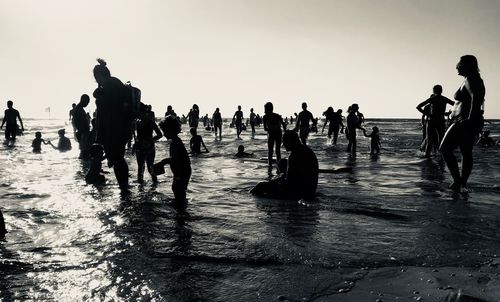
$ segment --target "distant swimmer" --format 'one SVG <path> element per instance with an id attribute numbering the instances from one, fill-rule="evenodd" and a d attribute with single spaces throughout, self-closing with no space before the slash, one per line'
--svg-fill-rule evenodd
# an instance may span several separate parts
<path id="1" fill-rule="evenodd" d="M 445 120 L 446 104 L 453 105 L 455 103 L 441 94 L 443 90 L 441 85 L 435 85 L 433 88 L 433 93 L 430 98 L 422 102 L 417 106 L 417 110 L 423 114 L 428 115 L 428 119 L 426 122 L 426 136 L 427 142 L 424 156 L 429 157 L 434 146 L 437 149 L 445 133 Z M 423 109 L 428 105 L 430 105 L 427 110 Z"/>
<path id="2" fill-rule="evenodd" d="M 48 142 L 53 148 L 58 150 L 62 152 L 68 151 L 72 149 L 71 143 L 70 139 L 65 136 L 65 129 L 60 129 L 58 132 L 59 138 L 57 146 L 53 145 L 51 141 L 48 141 Z"/>
<path id="3" fill-rule="evenodd" d="M 37 131 L 35 134 L 35 138 L 32 142 L 32 146 L 34 154 L 35 153 L 40 153 L 41 151 L 41 144 L 50 144 L 47 142 L 42 138 L 42 136 L 41 132 Z"/>
<path id="4" fill-rule="evenodd" d="M 461 57 L 456 67 L 458 74 L 464 77 L 464 82 L 455 94 L 456 103 L 450 116 L 451 120 L 451 124 L 448 128 L 440 145 L 440 150 L 451 174 L 453 182 L 450 188 L 459 192 L 467 192 L 466 186 L 473 167 L 473 154 L 472 152 L 476 137 L 482 130 L 484 122 L 482 105 L 483 106 L 485 94 L 485 88 L 484 83 L 480 75 L 477 59 L 471 55 L 466 55 Z M 454 154 L 454 150 L 459 147 L 462 157 L 462 165 L 460 173 L 457 159 Z"/>
<path id="5" fill-rule="evenodd" d="M 190 131 L 190 135 L 191 133 L 192 137 L 190 141 L 190 146 L 191 154 L 200 154 L 202 153 L 201 148 L 202 145 L 205 151 L 204 153 L 208 153 L 209 151 L 204 143 L 203 139 L 200 134 L 198 136 L 196 128 L 191 128 Z"/>
<path id="6" fill-rule="evenodd" d="M 215 112 L 213 113 L 212 118 L 215 136 L 216 139 L 217 137 L 217 131 L 219 134 L 219 139 L 222 139 L 222 119 L 221 114 L 219 108 L 216 108 Z"/>
<path id="7" fill-rule="evenodd" d="M 13 108 L 13 103 L 10 99 L 7 103 L 8 110 L 7 108 L 4 113 L 4 117 L 1 125 L 0 128 L 1 129 L 3 128 L 4 124 L 6 124 L 5 133 L 5 139 L 9 141 L 15 141 L 17 134 L 18 130 L 17 121 L 18 119 L 21 125 L 21 131 L 24 131 L 24 128 L 22 120 L 20 116 L 19 111 Z"/>
<path id="8" fill-rule="evenodd" d="M 253 153 L 249 153 L 245 152 L 245 149 L 243 145 L 239 145 L 238 147 L 238 151 L 237 152 L 234 156 L 240 158 L 249 157 L 253 157 L 254 155 Z"/>
<path id="9" fill-rule="evenodd" d="M 238 105 L 238 109 L 233 116 L 233 122 L 235 126 L 237 133 L 237 139 L 240 139 L 240 135 L 242 131 L 243 119 L 243 113 L 240 105 Z"/>
<path id="10" fill-rule="evenodd" d="M 490 136 L 490 131 L 488 130 L 484 131 L 483 132 L 477 141 L 476 144 L 477 145 L 489 147 L 490 146 L 495 146 L 495 142 Z"/>
<path id="11" fill-rule="evenodd" d="M 311 129 L 310 126 L 310 122 L 314 123 L 314 118 L 311 112 L 307 110 L 307 103 L 303 101 L 302 105 L 302 109 L 304 109 L 298 114 L 295 129 L 295 131 L 299 130 L 300 141 L 301 139 L 302 144 L 306 145 L 307 138 Z"/>
<path id="12" fill-rule="evenodd" d="M 89 149 L 90 163 L 90 168 L 87 173 L 85 177 L 86 182 L 90 184 L 103 184 L 105 181 L 105 176 L 100 173 L 104 173 L 102 169 L 102 162 L 105 158 L 104 153 L 104 149 L 101 145 L 97 144 L 93 144 Z"/>
<path id="13" fill-rule="evenodd" d="M 291 199 L 300 199 L 302 198 L 311 199 L 315 198 L 318 181 L 319 168 L 317 158 L 314 152 L 308 147 L 302 144 L 296 132 L 287 130 L 283 136 L 283 144 L 287 151 L 290 151 L 286 175 L 283 183 L 273 183 L 267 186 L 265 190 L 257 192 L 252 190 L 256 195 L 260 195 L 278 198 Z"/>
<path id="14" fill-rule="evenodd" d="M 268 134 L 268 164 L 271 168 L 273 160 L 273 152 L 275 149 L 276 155 L 276 159 L 278 162 L 281 158 L 281 150 L 282 132 L 282 128 L 286 131 L 286 125 L 280 115 L 273 112 L 273 105 L 270 101 L 264 105 L 265 113 L 263 119 L 263 123 L 264 129 Z"/>
<path id="15" fill-rule="evenodd" d="M 175 118 L 167 117 L 161 125 L 161 128 L 166 138 L 171 140 L 170 149 L 170 157 L 159 162 L 161 165 L 169 164 L 173 174 L 172 190 L 174 194 L 176 202 L 186 203 L 186 192 L 191 175 L 191 166 L 189 156 L 182 141 L 178 136 L 181 130 L 180 125 Z"/>
<path id="16" fill-rule="evenodd" d="M 367 134 L 365 129 L 363 127 L 363 132 L 365 137 L 369 137 L 370 139 L 370 154 L 372 155 L 376 155 L 380 154 L 381 143 L 379 133 L 379 128 L 375 125 L 372 129 L 372 133 L 368 134 Z"/>

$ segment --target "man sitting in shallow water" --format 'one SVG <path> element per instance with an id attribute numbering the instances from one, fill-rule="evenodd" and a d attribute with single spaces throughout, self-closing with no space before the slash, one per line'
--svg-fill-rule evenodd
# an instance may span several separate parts
<path id="1" fill-rule="evenodd" d="M 287 151 L 291 152 L 288 158 L 288 166 L 285 178 L 283 182 L 264 182 L 260 183 L 249 192 L 259 196 L 267 196 L 276 198 L 291 199 L 314 199 L 317 187 L 319 168 L 317 158 L 314 152 L 308 147 L 302 144 L 296 132 L 287 130 L 283 136 L 283 144 Z"/>

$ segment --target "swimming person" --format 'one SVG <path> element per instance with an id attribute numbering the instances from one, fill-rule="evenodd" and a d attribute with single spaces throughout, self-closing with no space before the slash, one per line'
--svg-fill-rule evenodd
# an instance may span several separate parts
<path id="1" fill-rule="evenodd" d="M 370 154 L 373 155 L 378 155 L 380 152 L 381 143 L 380 142 L 379 129 L 377 126 L 373 126 L 375 127 L 372 127 L 372 133 L 368 134 L 367 134 L 365 129 L 364 128 L 362 129 L 365 137 L 369 137 L 370 139 Z"/>
<path id="2" fill-rule="evenodd" d="M 241 111 L 241 107 L 242 106 L 238 105 L 238 109 L 233 116 L 233 119 L 232 119 L 236 129 L 237 135 L 237 139 L 240 139 L 240 135 L 242 131 L 243 112 Z"/>
<path id="3" fill-rule="evenodd" d="M 281 128 L 283 127 L 283 130 L 286 130 L 286 126 L 281 116 L 273 112 L 273 105 L 271 102 L 267 102 L 264 107 L 265 111 L 265 114 L 263 118 L 263 123 L 264 129 L 268 134 L 268 164 L 271 168 L 273 160 L 273 149 L 275 149 L 276 155 L 276 159 L 278 162 L 281 158 L 280 150 L 281 146 L 282 132 Z"/>
<path id="4" fill-rule="evenodd" d="M 35 138 L 32 142 L 32 144 L 33 152 L 37 153 L 41 152 L 41 144 L 49 144 L 47 141 L 46 143 L 42 137 L 42 136 L 41 132 L 37 131 L 36 133 L 35 131 Z"/>
<path id="5" fill-rule="evenodd" d="M 451 124 L 448 128 L 441 143 L 440 149 L 453 179 L 453 184 L 449 187 L 455 191 L 466 192 L 466 186 L 473 167 L 473 156 L 472 152 L 474 144 L 475 137 L 481 132 L 484 122 L 482 106 L 484 102 L 485 90 L 484 83 L 480 75 L 477 59 L 471 55 L 466 55 L 461 57 L 456 67 L 459 75 L 464 77 L 464 82 L 455 94 L 456 103 L 450 116 L 451 120 Z M 462 155 L 462 167 L 460 173 L 457 160 L 453 152 L 458 146 Z"/>
<path id="6" fill-rule="evenodd" d="M 435 85 L 433 88 L 433 92 L 432 96 L 428 99 L 422 102 L 416 107 L 419 112 L 426 114 L 424 108 L 426 105 L 430 105 L 428 119 L 426 125 L 426 134 L 427 142 L 425 150 L 425 156 L 429 157 L 433 147 L 438 148 L 440 143 L 443 138 L 445 131 L 445 120 L 446 104 L 454 105 L 454 102 L 447 98 L 441 95 L 443 90 L 441 85 Z"/>
<path id="7" fill-rule="evenodd" d="M 487 146 L 485 147 L 493 146 L 495 145 L 495 141 L 490 137 L 490 131 L 488 130 L 484 131 L 483 132 L 479 138 L 476 143 L 476 145 Z"/>
<path id="8" fill-rule="evenodd" d="M 19 111 L 13 108 L 13 103 L 10 99 L 7 103 L 8 110 L 7 108 L 4 112 L 4 116 L 0 129 L 3 128 L 4 124 L 6 124 L 5 133 L 5 138 L 6 140 L 15 141 L 16 139 L 18 129 L 17 122 L 18 119 L 21 125 L 21 130 L 24 131 L 24 128 L 22 120 L 20 116 Z"/>
<path id="9" fill-rule="evenodd" d="M 59 138 L 57 146 L 53 145 L 51 141 L 48 141 L 48 142 L 53 148 L 58 150 L 62 152 L 64 152 L 68 151 L 72 149 L 71 142 L 65 135 L 65 129 L 59 129 L 58 132 Z"/>
<path id="10" fill-rule="evenodd" d="M 208 153 L 209 151 L 204 143 L 202 138 L 201 135 L 198 135 L 197 132 L 196 128 L 191 128 L 190 131 L 190 135 L 191 133 L 192 137 L 190 141 L 190 149 L 192 154 L 200 154 L 202 153 L 201 148 L 201 146 L 203 146 L 205 150 L 205 153 Z"/>
<path id="11" fill-rule="evenodd" d="M 169 154 L 170 152 L 170 157 L 159 162 L 164 165 L 169 164 L 173 174 L 172 190 L 174 194 L 176 202 L 185 203 L 186 201 L 186 192 L 191 174 L 191 166 L 189 157 L 185 147 L 182 141 L 178 136 L 181 130 L 180 125 L 174 117 L 167 117 L 161 125 L 162 129 L 166 138 L 171 140 Z"/>
<path id="12" fill-rule="evenodd" d="M 277 198 L 294 199 L 313 199 L 315 198 L 318 181 L 319 168 L 317 158 L 314 152 L 308 147 L 300 142 L 298 135 L 295 131 L 287 130 L 283 136 L 283 144 L 290 153 L 288 160 L 288 164 L 285 178 L 283 182 L 268 182 L 262 191 L 262 184 L 249 192 L 256 194 Z"/>
<path id="13" fill-rule="evenodd" d="M 361 129 L 361 121 L 357 113 L 358 113 L 359 106 L 357 104 L 353 104 L 349 107 L 348 112 L 347 121 L 347 125 L 345 133 L 348 140 L 347 152 L 349 152 L 354 158 L 356 155 L 356 143 L 357 145 L 356 136 L 356 130 Z"/>
<path id="14" fill-rule="evenodd" d="M 219 133 L 219 139 L 221 139 L 222 129 L 222 119 L 221 114 L 219 110 L 219 108 L 216 108 L 215 112 L 213 113 L 212 118 L 214 128 L 215 138 L 217 138 L 217 130 Z"/>
<path id="15" fill-rule="evenodd" d="M 79 144 L 80 152 L 79 159 L 86 158 L 88 155 L 88 149 L 91 144 L 89 140 L 90 129 L 88 117 L 86 112 L 84 108 L 89 104 L 90 98 L 87 94 L 83 94 L 80 99 L 80 101 L 73 110 L 73 123 L 75 131 L 75 136 Z"/>
<path id="16" fill-rule="evenodd" d="M 116 77 L 112 77 L 105 61 L 101 59 L 98 59 L 99 64 L 94 67 L 93 71 L 95 79 L 98 85 L 93 94 L 96 100 L 97 113 L 96 124 L 97 128 L 96 137 L 96 142 L 102 145 L 104 148 L 109 167 L 113 167 L 116 179 L 121 190 L 128 190 L 128 185 L 129 169 L 125 157 L 125 148 L 132 132 L 132 122 L 134 118 L 133 113 L 127 103 L 130 98 L 130 92 L 124 84 Z"/>
<path id="17" fill-rule="evenodd" d="M 314 123 L 314 118 L 311 112 L 307 110 L 307 103 L 303 101 L 302 105 L 302 109 L 303 109 L 298 115 L 296 124 L 295 131 L 299 130 L 300 141 L 301 139 L 302 144 L 306 145 L 307 138 L 310 131 L 310 125 L 309 123 L 310 121 Z"/>
<path id="18" fill-rule="evenodd" d="M 141 103 L 140 106 L 139 116 L 136 122 L 136 136 L 134 132 L 134 136 L 136 139 L 134 146 L 138 168 L 137 175 L 138 183 L 143 183 L 144 172 L 146 167 L 152 179 L 153 183 L 157 183 L 157 178 L 154 172 L 153 167 L 155 156 L 155 141 L 159 140 L 163 136 L 155 121 L 151 117 L 145 104 Z M 157 135 L 153 136 L 153 131 Z M 172 118 L 176 119 L 173 115 Z"/>
<path id="19" fill-rule="evenodd" d="M 243 145 L 239 145 L 238 147 L 238 151 L 237 152 L 234 156 L 240 158 L 249 157 L 253 157 L 254 154 L 253 153 L 249 153 L 245 152 L 245 149 Z"/>

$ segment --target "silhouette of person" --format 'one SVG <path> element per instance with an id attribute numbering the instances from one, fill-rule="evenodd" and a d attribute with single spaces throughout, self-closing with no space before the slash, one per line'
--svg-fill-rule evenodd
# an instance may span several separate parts
<path id="1" fill-rule="evenodd" d="M 189 112 L 187 117 L 190 128 L 196 128 L 198 127 L 199 119 L 199 108 L 197 104 L 194 104 Z"/>
<path id="2" fill-rule="evenodd" d="M 46 143 L 42 137 L 42 136 L 41 132 L 37 131 L 36 133 L 35 131 L 35 138 L 32 142 L 32 144 L 33 152 L 37 153 L 41 152 L 41 144 L 49 144 L 47 141 Z"/>
<path id="3" fill-rule="evenodd" d="M 252 135 L 253 138 L 255 135 L 256 117 L 256 113 L 255 115 L 254 110 L 252 107 L 250 110 L 249 122 L 251 127 Z"/>
<path id="4" fill-rule="evenodd" d="M 429 110 L 429 117 L 426 124 L 426 134 L 427 142 L 425 152 L 425 156 L 429 157 L 433 147 L 438 148 L 439 145 L 444 135 L 445 131 L 445 118 L 446 106 L 447 104 L 452 105 L 455 103 L 442 95 L 442 90 L 443 90 L 441 85 L 435 85 L 433 88 L 433 95 L 428 99 L 422 102 L 417 106 L 417 110 L 423 114 L 425 114 L 424 107 L 429 104 L 430 105 Z"/>
<path id="5" fill-rule="evenodd" d="M 80 99 L 80 101 L 73 110 L 73 124 L 76 131 L 75 135 L 78 142 L 80 150 L 80 154 L 79 158 L 86 158 L 88 155 L 88 149 L 90 146 L 89 136 L 90 132 L 89 120 L 88 119 L 87 114 L 84 108 L 89 104 L 90 98 L 87 94 L 83 94 Z"/>
<path id="6" fill-rule="evenodd" d="M 365 137 L 369 137 L 370 139 L 370 154 L 373 155 L 378 155 L 380 152 L 381 142 L 380 144 L 379 128 L 376 126 L 375 125 L 372 129 L 372 133 L 368 134 L 367 134 L 365 129 L 363 129 L 363 133 Z"/>
<path id="7" fill-rule="evenodd" d="M 237 152 L 234 156 L 240 158 L 249 157 L 253 157 L 254 154 L 253 153 L 249 153 L 245 152 L 245 149 L 243 145 L 239 145 L 238 147 L 238 151 Z"/>
<path id="8" fill-rule="evenodd" d="M 347 119 L 346 136 L 348 140 L 348 143 L 347 152 L 350 152 L 352 156 L 356 156 L 356 143 L 357 145 L 356 136 L 356 129 L 362 129 L 361 126 L 361 121 L 358 115 L 357 115 L 359 107 L 357 104 L 353 104 L 349 107 Z"/>
<path id="9" fill-rule="evenodd" d="M 215 112 L 213 113 L 212 118 L 214 128 L 215 138 L 217 138 L 217 129 L 219 133 L 219 139 L 221 139 L 222 129 L 222 119 L 221 114 L 219 110 L 219 108 L 216 108 Z"/>
<path id="10" fill-rule="evenodd" d="M 178 118 L 177 115 L 173 109 L 171 105 L 168 105 L 167 107 L 167 111 L 165 113 L 165 117 L 168 117 L 166 116 L 171 115 L 175 117 L 176 118 Z"/>
<path id="11" fill-rule="evenodd" d="M 484 131 L 475 144 L 478 145 L 490 147 L 488 146 L 494 146 L 495 144 L 494 140 L 490 137 L 490 132 L 491 131 L 488 130 Z"/>
<path id="12" fill-rule="evenodd" d="M 273 157 L 273 148 L 276 153 L 276 159 L 278 162 L 281 158 L 280 150 L 281 146 L 282 134 L 282 130 L 280 129 L 286 130 L 286 125 L 280 115 L 273 112 L 273 105 L 271 102 L 267 102 L 264 107 L 265 111 L 265 115 L 263 117 L 263 123 L 264 129 L 268 134 L 268 165 L 272 167 Z"/>
<path id="13" fill-rule="evenodd" d="M 163 136 L 159 128 L 156 123 L 151 117 L 148 111 L 147 106 L 141 103 L 140 106 L 139 116 L 136 122 L 136 141 L 134 146 L 138 168 L 138 182 L 143 184 L 143 177 L 146 165 L 148 171 L 151 176 L 153 183 L 157 183 L 157 178 L 153 168 L 155 156 L 155 142 Z M 153 138 L 153 131 L 156 134 Z M 173 115 L 172 118 L 176 119 Z"/>
<path id="14" fill-rule="evenodd" d="M 86 182 L 90 184 L 101 184 L 105 182 L 105 177 L 100 173 L 103 173 L 102 168 L 102 162 L 105 158 L 104 153 L 104 149 L 101 145 L 97 144 L 93 144 L 89 149 L 90 163 L 90 167 L 85 177 Z"/>
<path id="15" fill-rule="evenodd" d="M 241 111 L 241 107 L 242 106 L 238 105 L 238 109 L 233 116 L 233 122 L 235 126 L 237 133 L 237 138 L 240 139 L 240 135 L 242 131 L 243 112 Z"/>
<path id="16" fill-rule="evenodd" d="M 53 148 L 58 150 L 62 152 L 65 152 L 71 150 L 72 146 L 71 145 L 71 141 L 65 135 L 65 129 L 59 129 L 58 132 L 59 138 L 57 146 L 53 145 L 51 141 L 48 141 L 48 142 Z"/>
<path id="17" fill-rule="evenodd" d="M 113 168 L 117 181 L 121 190 L 128 190 L 128 175 L 129 169 L 124 157 L 126 146 L 132 132 L 133 113 L 127 102 L 130 98 L 130 92 L 122 82 L 117 77 L 112 77 L 105 61 L 101 59 L 98 59 L 99 64 L 94 67 L 93 71 L 95 79 L 98 85 L 93 94 L 96 100 L 97 114 L 96 123 L 97 127 L 96 138 L 96 142 L 103 145 L 108 162 L 108 166 Z"/>
<path id="18" fill-rule="evenodd" d="M 332 142 L 335 146 L 338 138 L 339 130 L 342 130 L 343 133 L 344 126 L 342 120 L 342 110 L 339 109 L 336 113 L 332 107 L 328 107 L 326 111 L 322 114 L 325 116 L 325 121 L 323 125 L 322 132 L 323 134 L 325 128 L 327 124 L 329 124 L 328 133 L 328 138 L 331 138 L 333 133 L 333 138 Z"/>
<path id="19" fill-rule="evenodd" d="M 181 130 L 180 124 L 172 117 L 167 117 L 161 125 L 162 129 L 166 138 L 171 140 L 170 149 L 170 157 L 159 162 L 164 165 L 169 163 L 173 174 L 172 190 L 174 194 L 176 202 L 185 203 L 186 201 L 186 192 L 191 174 L 191 166 L 189 156 L 182 141 L 178 136 Z"/>
<path id="20" fill-rule="evenodd" d="M 7 103 L 8 110 L 7 108 L 4 113 L 4 117 L 1 125 L 0 128 L 1 129 L 3 128 L 4 124 L 6 124 L 5 133 L 5 139 L 15 141 L 16 139 L 18 127 L 17 124 L 17 119 L 18 119 L 21 125 L 21 130 L 24 131 L 24 128 L 22 120 L 20 116 L 19 111 L 13 108 L 13 103 L 10 99 Z"/>
<path id="21" fill-rule="evenodd" d="M 471 55 L 466 55 L 461 57 L 456 67 L 459 75 L 464 77 L 464 82 L 455 94 L 456 103 L 450 116 L 451 120 L 451 124 L 448 128 L 441 143 L 440 150 L 453 179 L 453 182 L 450 188 L 456 191 L 463 192 L 467 191 L 466 186 L 473 167 L 473 156 L 472 151 L 474 144 L 475 137 L 481 132 L 484 122 L 482 106 L 484 102 L 485 90 L 484 83 L 480 75 L 478 64 L 476 57 Z M 457 160 L 453 152 L 458 146 L 462 155 L 462 167 L 460 173 Z"/>
<path id="22" fill-rule="evenodd" d="M 196 128 L 191 128 L 190 131 L 190 135 L 191 133 L 192 137 L 190 141 L 190 149 L 192 154 L 200 154 L 202 153 L 201 148 L 201 146 L 203 146 L 205 150 L 205 153 L 208 153 L 209 151 L 205 145 L 201 136 L 202 135 L 198 135 L 197 132 Z"/>
<path id="23" fill-rule="evenodd" d="M 73 128 L 73 132 L 75 132 L 76 131 L 75 126 L 73 120 L 73 115 L 75 106 L 76 108 L 76 103 L 72 103 L 72 109 L 70 109 L 69 114 L 69 121 L 70 121 Z"/>
<path id="24" fill-rule="evenodd" d="M 318 181 L 319 168 L 317 158 L 314 152 L 308 147 L 301 143 L 298 135 L 295 131 L 287 130 L 283 136 L 283 144 L 286 150 L 290 152 L 286 174 L 284 181 L 268 182 L 264 186 L 259 184 L 249 192 L 259 195 L 266 195 L 271 197 L 293 199 L 311 199 L 315 198 Z"/>
<path id="25" fill-rule="evenodd" d="M 303 109 L 298 115 L 295 130 L 299 130 L 299 134 L 302 144 L 306 145 L 307 138 L 310 131 L 310 121 L 314 123 L 314 118 L 312 114 L 312 113 L 307 110 L 307 103 L 303 101 L 302 105 L 302 109 Z"/>

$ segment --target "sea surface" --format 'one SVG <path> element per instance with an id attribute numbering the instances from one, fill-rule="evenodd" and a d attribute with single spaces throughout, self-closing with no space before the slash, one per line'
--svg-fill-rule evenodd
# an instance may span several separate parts
<path id="1" fill-rule="evenodd" d="M 211 153 L 191 158 L 193 172 L 188 191 L 189 204 L 184 212 L 172 206 L 171 171 L 159 177 L 160 183 L 155 187 L 146 171 L 144 185 L 137 184 L 135 158 L 127 153 L 131 177 L 131 196 L 121 196 L 112 171 L 105 186 L 87 185 L 83 179 L 88 165 L 78 159 L 78 147 L 73 139 L 73 151 L 61 153 L 44 144 L 40 155 L 30 152 L 34 131 L 41 131 L 45 139 L 57 140 L 57 129 L 66 128 L 69 137 L 73 138 L 71 127 L 62 120 L 25 120 L 26 130 L 14 147 L 0 146 L 0 206 L 9 232 L 0 246 L 0 300 L 97 301 L 275 301 L 279 298 L 320 300 L 337 291 L 344 284 L 347 289 L 357 280 L 350 272 L 385 266 L 476 266 L 500 252 L 500 147 L 474 147 L 474 168 L 470 181 L 468 194 L 455 194 L 448 189 L 451 179 L 439 155 L 424 160 L 419 151 L 421 132 L 419 120 L 395 119 L 367 120 L 365 127 L 379 126 L 383 150 L 377 158 L 369 155 L 369 141 L 358 132 L 358 156 L 352 159 L 345 151 L 347 141 L 342 134 L 336 147 L 323 134 L 311 134 L 308 143 L 317 155 L 321 169 L 352 167 L 352 172 L 320 175 L 317 201 L 275 200 L 255 197 L 248 193 L 252 186 L 270 177 L 266 161 L 267 147 L 266 136 L 262 128 L 257 128 L 257 135 L 252 140 L 249 131 L 242 133 L 242 140 L 236 140 L 235 130 L 224 125 L 222 141 L 215 140 L 212 133 L 199 129 Z M 167 157 L 169 144 L 163 137 L 157 144 L 157 160 Z M 239 159 L 232 157 L 241 143 L 255 158 Z M 485 125 L 495 139 L 500 137 L 500 121 Z M 190 137 L 185 124 L 180 136 L 187 146 Z"/>

